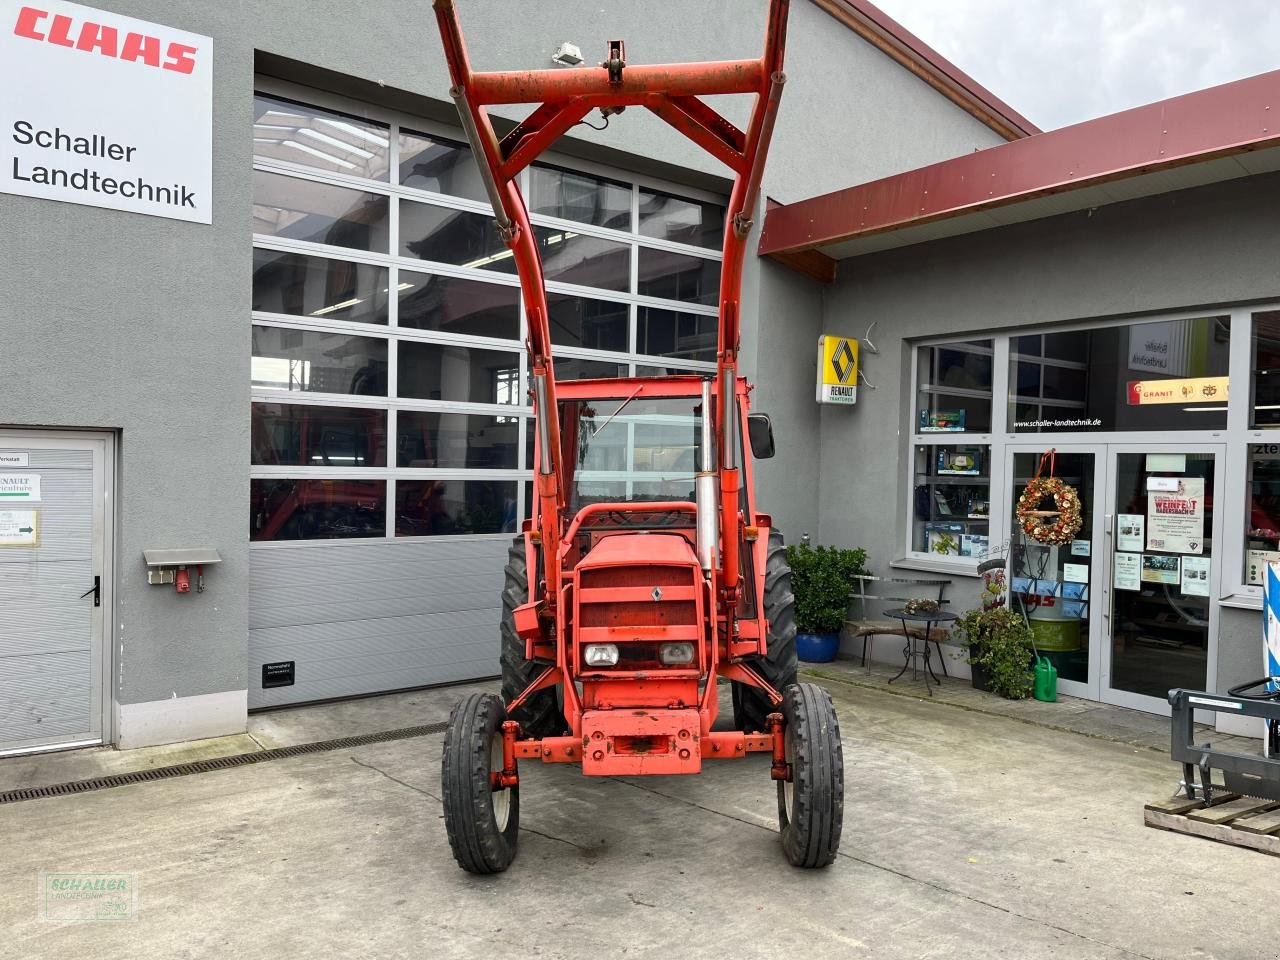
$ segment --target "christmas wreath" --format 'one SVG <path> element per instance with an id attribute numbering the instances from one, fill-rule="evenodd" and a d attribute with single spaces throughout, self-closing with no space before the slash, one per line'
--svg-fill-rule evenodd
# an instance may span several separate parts
<path id="1" fill-rule="evenodd" d="M 1082 524 L 1080 498 L 1078 492 L 1059 478 L 1053 476 L 1054 451 L 1050 450 L 1042 456 L 1035 475 L 1019 497 L 1016 509 L 1016 517 L 1025 533 L 1040 544 L 1061 545 L 1072 541 Z M 1039 507 L 1045 499 L 1052 497 L 1055 510 L 1043 510 Z M 1040 476 L 1047 460 L 1050 466 L 1048 476 Z"/>

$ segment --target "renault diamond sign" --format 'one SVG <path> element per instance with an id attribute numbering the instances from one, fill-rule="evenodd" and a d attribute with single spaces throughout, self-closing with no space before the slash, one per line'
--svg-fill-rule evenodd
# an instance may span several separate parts
<path id="1" fill-rule="evenodd" d="M 820 403 L 835 404 L 855 404 L 857 395 L 859 342 L 855 339 L 826 335 L 819 337 L 817 359 L 818 369 L 816 401 Z"/>
<path id="2" fill-rule="evenodd" d="M 192 33 L 59 0 L 0 0 L 0 192 L 121 210 L 202 223 L 212 223 L 212 39 Z"/>

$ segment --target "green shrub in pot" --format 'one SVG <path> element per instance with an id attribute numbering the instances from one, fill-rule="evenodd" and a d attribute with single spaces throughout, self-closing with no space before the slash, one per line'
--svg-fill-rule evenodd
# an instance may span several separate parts
<path id="1" fill-rule="evenodd" d="M 847 615 L 850 594 L 857 588 L 857 576 L 867 574 L 865 566 L 867 554 L 862 548 L 812 547 L 806 542 L 786 548 L 791 569 L 797 628 L 800 632 L 814 635 L 838 633 Z"/>
<path id="2" fill-rule="evenodd" d="M 1032 692 L 1033 678 L 1031 667 L 1033 648 L 1031 630 L 1021 616 L 1007 607 L 1002 606 L 988 609 L 972 609 L 958 619 L 953 627 L 953 635 L 968 652 L 967 662 L 985 675 L 985 688 L 1007 699 L 1025 699 Z"/>

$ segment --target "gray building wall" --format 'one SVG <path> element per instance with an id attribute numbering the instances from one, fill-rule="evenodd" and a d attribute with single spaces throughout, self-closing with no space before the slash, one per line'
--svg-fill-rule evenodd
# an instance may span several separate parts
<path id="1" fill-rule="evenodd" d="M 0 196 L 0 217 L 17 226 L 0 237 L 0 356 L 19 358 L 0 380 L 0 421 L 14 425 L 102 428 L 119 432 L 120 449 L 115 627 L 116 697 L 124 705 L 245 692 L 251 573 L 247 536 L 249 475 L 250 127 L 255 64 L 273 63 L 284 79 L 342 78 L 341 87 L 436 118 L 453 116 L 431 5 L 423 0 L 385 0 L 367 9 L 340 0 L 251 0 L 229 5 L 176 0 L 108 0 L 105 9 L 214 37 L 213 226 L 11 196 Z M 819 10 L 803 0 L 793 4 L 786 94 L 764 192 L 784 201 L 995 144 L 1001 138 Z M 461 0 L 461 15 L 476 68 L 543 67 L 556 43 L 571 38 L 594 60 L 608 38 L 624 36 L 633 63 L 757 56 L 763 37 L 764 4 L 724 0 L 681 6 L 678 30 L 655 3 L 590 0 L 532 4 L 518 0 Z M 751 255 L 744 292 L 744 371 L 761 382 L 756 404 L 777 415 L 781 457 L 761 469 L 762 501 L 790 531 L 817 529 L 818 482 L 811 408 L 813 346 L 823 291 Z M 579 129 L 565 149 L 643 172 L 658 170 L 702 186 L 725 183 L 721 169 L 655 118 L 633 109 L 600 134 Z M 143 548 L 215 546 L 225 562 L 207 573 L 208 593 L 183 596 L 144 583 Z M 288 563 L 276 555 L 252 576 L 254 604 L 290 587 Z M 296 555 L 302 568 L 345 556 L 341 548 L 317 545 L 315 556 Z M 731 117 L 746 120 L 746 102 L 724 107 Z M 269 615 L 253 629 L 276 629 Z M 492 578 L 500 575 L 501 557 L 493 556 Z"/>
<path id="2" fill-rule="evenodd" d="M 116 697 L 123 705 L 244 690 L 248 581 L 247 510 L 249 327 L 243 320 L 249 308 L 248 101 L 253 56 L 249 44 L 224 37 L 230 16 L 215 5 L 142 1 L 110 5 L 112 10 L 216 37 L 213 106 L 213 188 L 215 212 L 212 226 L 15 196 L 0 196 L 0 264 L 0 357 L 6 358 L 0 384 L 0 420 L 7 424 L 91 428 L 119 431 L 115 606 Z M 207 571 L 208 592 L 178 596 L 172 588 L 148 587 L 142 557 L 144 548 L 215 546 L 224 562 Z"/>
<path id="3" fill-rule="evenodd" d="M 842 261 L 837 282 L 828 292 L 823 317 L 826 332 L 862 337 L 873 319 L 879 356 L 864 356 L 863 368 L 876 390 L 860 390 L 856 408 L 824 407 L 821 416 L 821 449 L 841 451 L 842 469 L 824 462 L 819 497 L 820 535 L 823 542 L 867 546 L 876 572 L 884 573 L 904 551 L 902 524 L 907 508 L 902 468 L 913 407 L 909 381 L 909 339 L 978 332 L 1280 298 L 1280 233 L 1275 230 L 1275 211 L 1280 208 L 1280 175 L 1270 173 Z M 1261 656 L 1257 612 L 1222 608 L 1217 680 L 1220 689 L 1257 676 Z M 953 577 L 952 598 L 976 600 L 979 581 L 972 577 Z M 1223 563 L 1237 564 L 1242 558 L 1224 556 Z"/>

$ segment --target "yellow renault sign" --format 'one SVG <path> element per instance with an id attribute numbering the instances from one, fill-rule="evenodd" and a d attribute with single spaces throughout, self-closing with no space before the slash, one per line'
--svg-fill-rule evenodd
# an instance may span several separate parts
<path id="1" fill-rule="evenodd" d="M 818 338 L 817 362 L 818 368 L 816 401 L 820 403 L 837 404 L 855 404 L 857 396 L 859 341 L 855 339 L 824 335 Z"/>

